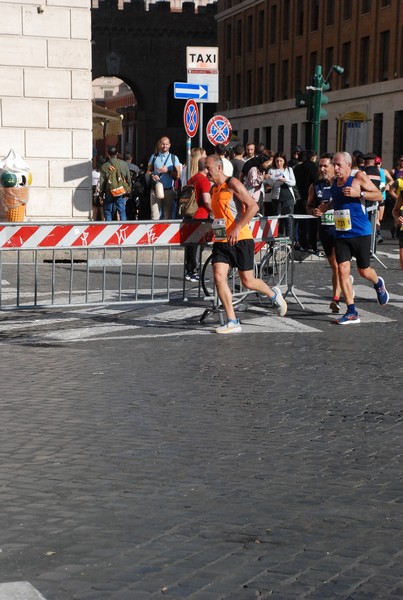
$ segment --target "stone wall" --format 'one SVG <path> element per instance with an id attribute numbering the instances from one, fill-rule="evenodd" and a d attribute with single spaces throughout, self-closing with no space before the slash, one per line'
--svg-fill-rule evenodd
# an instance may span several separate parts
<path id="1" fill-rule="evenodd" d="M 90 0 L 2 0 L 0 24 L 0 76 L 1 86 L 0 117 L 0 157 L 5 156 L 11 148 L 22 155 L 31 168 L 33 179 L 27 211 L 27 219 L 36 221 L 49 220 L 84 220 L 90 217 L 91 201 L 92 112 L 91 97 L 91 23 Z"/>

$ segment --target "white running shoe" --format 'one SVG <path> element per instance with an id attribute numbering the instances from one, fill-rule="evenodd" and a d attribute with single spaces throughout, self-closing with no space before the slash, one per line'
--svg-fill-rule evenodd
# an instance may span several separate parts
<path id="1" fill-rule="evenodd" d="M 242 331 L 242 328 L 238 318 L 237 320 L 233 320 L 229 321 L 225 324 L 215 329 L 216 334 L 223 334 L 238 333 Z"/>
<path id="2" fill-rule="evenodd" d="M 275 296 L 270 299 L 275 307 L 279 316 L 282 317 L 286 316 L 287 310 L 287 305 L 282 295 L 282 293 L 279 287 L 276 286 L 272 288 L 272 290 L 275 294 Z"/>

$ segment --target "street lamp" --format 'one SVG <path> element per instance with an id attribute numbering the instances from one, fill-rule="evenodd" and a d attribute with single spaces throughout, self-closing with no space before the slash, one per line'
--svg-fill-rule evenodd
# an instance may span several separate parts
<path id="1" fill-rule="evenodd" d="M 326 78 L 324 79 L 322 75 L 322 68 L 319 64 L 315 69 L 315 73 L 313 77 L 313 85 L 309 88 L 313 90 L 314 95 L 313 98 L 313 148 L 318 155 L 319 149 L 319 134 L 320 120 L 327 117 L 327 111 L 321 108 L 323 104 L 327 104 L 329 100 L 327 96 L 323 92 L 330 90 L 330 85 L 328 81 L 333 71 L 339 74 L 344 73 L 344 67 L 337 65 L 332 65 Z"/>

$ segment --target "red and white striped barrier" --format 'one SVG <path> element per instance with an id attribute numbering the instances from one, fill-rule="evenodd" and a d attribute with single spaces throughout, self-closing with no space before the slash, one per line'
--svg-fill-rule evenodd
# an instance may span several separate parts
<path id="1" fill-rule="evenodd" d="M 132 247 L 141 246 L 178 246 L 191 243 L 201 244 L 211 241 L 212 231 L 211 222 L 196 222 L 163 221 L 159 222 L 128 222 L 69 224 L 14 224 L 0 225 L 0 249 L 25 249 L 29 250 L 61 248 L 61 249 L 72 248 Z M 278 235 L 278 219 L 258 218 L 250 224 L 255 241 L 270 240 Z"/>

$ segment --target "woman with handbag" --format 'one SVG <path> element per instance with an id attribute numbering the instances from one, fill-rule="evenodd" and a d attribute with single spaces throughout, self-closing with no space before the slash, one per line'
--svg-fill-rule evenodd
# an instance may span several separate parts
<path id="1" fill-rule="evenodd" d="M 293 214 L 294 210 L 295 198 L 293 189 L 296 183 L 293 169 L 288 167 L 285 153 L 277 152 L 273 160 L 274 166 L 268 171 L 267 182 L 272 189 L 271 196 L 273 211 L 273 216 Z M 279 232 L 287 237 L 291 237 L 292 231 L 291 223 L 289 219 L 281 219 L 279 222 Z"/>

